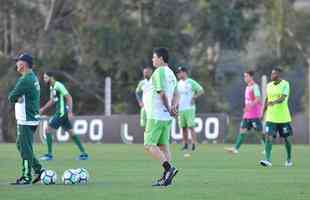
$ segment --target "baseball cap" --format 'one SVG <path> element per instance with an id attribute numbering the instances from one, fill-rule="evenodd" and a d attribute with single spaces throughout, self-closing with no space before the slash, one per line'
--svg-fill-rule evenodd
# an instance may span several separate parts
<path id="1" fill-rule="evenodd" d="M 177 68 L 177 72 L 188 72 L 188 69 L 185 67 L 181 66 Z"/>
<path id="2" fill-rule="evenodd" d="M 33 58 L 31 54 L 27 53 L 22 53 L 20 54 L 14 59 L 16 62 L 22 60 L 20 61 L 24 61 L 28 63 L 30 68 L 32 68 L 33 62 Z"/>

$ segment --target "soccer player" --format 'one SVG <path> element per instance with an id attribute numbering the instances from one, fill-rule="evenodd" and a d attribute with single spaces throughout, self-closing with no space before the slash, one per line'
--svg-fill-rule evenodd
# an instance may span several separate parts
<path id="1" fill-rule="evenodd" d="M 147 95 L 147 104 L 146 108 L 147 116 L 147 121 L 144 136 L 144 146 L 146 151 L 154 158 L 160 162 L 164 170 L 163 177 L 153 184 L 153 186 L 167 186 L 171 184 L 174 177 L 178 171 L 171 163 L 171 153 L 169 148 L 171 127 L 173 116 L 176 116 L 177 100 L 177 92 L 176 88 L 177 84 L 177 80 L 172 70 L 168 66 L 169 55 L 167 48 L 156 48 L 153 52 L 153 57 L 152 61 L 154 66 L 156 69 L 152 75 L 151 78 L 152 85 L 150 94 Z"/>
<path id="2" fill-rule="evenodd" d="M 22 53 L 17 57 L 16 62 L 16 71 L 22 75 L 18 80 L 13 90 L 9 94 L 8 98 L 11 103 L 15 103 L 15 114 L 17 122 L 17 136 L 16 140 L 17 148 L 19 152 L 22 159 L 22 176 L 16 180 L 16 182 L 10 184 L 17 185 L 24 185 L 39 182 L 41 174 L 44 170 L 39 162 L 36 158 L 34 154 L 33 147 L 33 140 L 35 132 L 40 121 L 39 111 L 40 103 L 40 87 L 39 82 L 36 75 L 32 70 L 33 63 L 33 59 L 31 55 L 27 53 Z M 36 177 L 32 182 L 32 168 L 34 170 Z"/>
<path id="3" fill-rule="evenodd" d="M 234 154 L 237 154 L 249 131 L 253 129 L 253 130 L 257 131 L 262 132 L 262 125 L 261 121 L 262 113 L 262 108 L 261 95 L 259 85 L 255 83 L 254 78 L 254 71 L 251 71 L 251 70 L 244 73 L 244 81 L 246 82 L 247 86 L 245 90 L 245 106 L 243 110 L 243 117 L 240 126 L 239 134 L 236 140 L 235 146 L 231 148 L 226 148 L 227 151 Z M 262 143 L 264 143 L 264 136 L 262 133 Z"/>
<path id="4" fill-rule="evenodd" d="M 52 150 L 53 140 L 52 133 L 60 127 L 61 127 L 70 134 L 71 137 L 79 149 L 81 153 L 77 158 L 79 160 L 88 160 L 89 157 L 84 148 L 81 142 L 79 137 L 73 133 L 71 120 L 74 116 L 72 108 L 73 106 L 73 101 L 71 96 L 68 91 L 63 84 L 55 79 L 55 74 L 52 72 L 45 72 L 44 75 L 44 82 L 50 86 L 50 99 L 40 110 L 41 115 L 49 108 L 56 104 L 56 112 L 50 120 L 48 126 L 46 130 L 46 138 L 48 150 L 48 153 L 41 157 L 40 159 L 50 161 L 48 160 L 53 160 L 53 155 Z"/>
<path id="5" fill-rule="evenodd" d="M 266 136 L 265 151 L 265 160 L 261 160 L 260 163 L 263 166 L 268 167 L 272 167 L 271 158 L 272 144 L 273 140 L 279 132 L 280 137 L 284 138 L 285 146 L 287 154 L 287 159 L 285 163 L 285 167 L 290 167 L 293 165 L 291 157 L 292 148 L 292 144 L 291 140 L 293 133 L 292 128 L 290 124 L 291 120 L 291 117 L 288 105 L 288 102 L 290 90 L 289 82 L 281 78 L 282 69 L 278 68 L 272 69 L 271 78 L 271 82 L 267 86 L 267 97 L 265 102 L 264 111 L 266 124 L 265 131 Z"/>
<path id="6" fill-rule="evenodd" d="M 151 91 L 151 82 L 150 78 L 152 74 L 153 70 L 151 67 L 147 67 L 143 69 L 143 75 L 144 79 L 139 82 L 135 92 L 136 96 L 136 98 L 140 107 L 140 126 L 144 128 L 146 124 L 146 118 L 147 120 L 146 113 L 144 106 L 146 103 L 146 99 L 147 93 Z"/>
<path id="7" fill-rule="evenodd" d="M 179 124 L 180 128 L 182 128 L 184 146 L 183 146 L 182 150 L 187 150 L 188 148 L 188 134 L 190 131 L 192 138 L 192 151 L 194 151 L 196 147 L 197 141 L 197 137 L 194 128 L 196 126 L 195 121 L 195 100 L 199 97 L 204 93 L 204 91 L 200 84 L 197 83 L 197 82 L 190 78 L 188 78 L 188 72 L 187 68 L 183 67 L 179 67 L 178 70 L 178 74 L 177 74 L 179 79 L 177 87 L 178 91 L 179 96 L 180 94 L 179 105 L 179 116 L 178 114 Z"/>

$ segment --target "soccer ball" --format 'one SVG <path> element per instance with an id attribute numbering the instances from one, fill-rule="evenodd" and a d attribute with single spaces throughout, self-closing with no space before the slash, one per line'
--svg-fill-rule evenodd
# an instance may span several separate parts
<path id="1" fill-rule="evenodd" d="M 79 175 L 79 183 L 83 184 L 87 184 L 89 181 L 89 173 L 87 169 L 83 168 L 79 168 L 77 169 L 76 170 L 76 171 Z"/>
<path id="2" fill-rule="evenodd" d="M 69 169 L 67 170 L 63 173 L 62 180 L 64 184 L 75 184 L 79 183 L 80 176 L 78 172 L 75 170 L 73 169 Z"/>
<path id="3" fill-rule="evenodd" d="M 57 175 L 56 172 L 55 172 L 51 170 L 46 170 L 41 174 L 40 179 L 41 179 L 41 183 L 42 183 L 46 185 L 55 184 L 57 179 Z"/>

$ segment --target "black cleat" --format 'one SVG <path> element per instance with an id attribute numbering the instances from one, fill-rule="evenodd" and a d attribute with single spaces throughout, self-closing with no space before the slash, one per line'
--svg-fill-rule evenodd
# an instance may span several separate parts
<path id="1" fill-rule="evenodd" d="M 164 186 L 168 186 L 173 183 L 172 182 L 172 181 L 174 177 L 175 177 L 178 172 L 178 170 L 174 167 L 172 166 L 166 173 L 165 179 L 164 182 L 163 186 L 164 184 Z"/>
<path id="2" fill-rule="evenodd" d="M 35 174 L 36 177 L 35 178 L 32 182 L 34 184 L 35 184 L 41 180 L 41 175 L 45 170 L 46 169 L 41 169 L 40 172 Z"/>
<path id="3" fill-rule="evenodd" d="M 17 182 L 10 183 L 10 185 L 30 185 L 32 183 L 30 178 L 25 178 L 27 177 L 23 176 L 19 178 L 15 181 Z"/>
<path id="4" fill-rule="evenodd" d="M 156 181 L 156 182 L 152 184 L 153 187 L 160 186 L 164 186 L 164 180 L 167 172 L 165 170 L 161 178 Z"/>

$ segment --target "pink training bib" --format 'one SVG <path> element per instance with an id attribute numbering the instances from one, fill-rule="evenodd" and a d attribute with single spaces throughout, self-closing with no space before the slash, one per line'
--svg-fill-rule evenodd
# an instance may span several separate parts
<path id="1" fill-rule="evenodd" d="M 248 111 L 244 112 L 243 118 L 246 119 L 254 119 L 261 118 L 262 116 L 262 104 L 260 100 L 258 103 L 251 107 L 250 107 Z M 256 84 L 252 84 L 254 85 L 247 86 L 245 92 L 245 105 L 253 104 L 253 103 L 255 100 L 255 93 L 258 93 L 260 97 L 260 95 L 259 86 Z"/>

